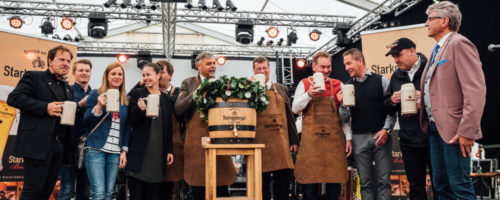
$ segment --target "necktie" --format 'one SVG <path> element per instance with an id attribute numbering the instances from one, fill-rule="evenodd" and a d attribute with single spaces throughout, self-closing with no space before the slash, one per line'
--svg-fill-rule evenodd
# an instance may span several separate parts
<path id="1" fill-rule="evenodd" d="M 431 66 L 434 62 L 436 56 L 440 46 L 437 44 L 436 44 L 433 51 L 431 58 L 431 61 L 429 66 Z"/>

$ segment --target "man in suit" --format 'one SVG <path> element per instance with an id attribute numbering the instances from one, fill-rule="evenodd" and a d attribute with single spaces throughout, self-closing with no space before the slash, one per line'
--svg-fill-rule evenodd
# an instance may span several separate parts
<path id="1" fill-rule="evenodd" d="M 15 155 L 24 158 L 24 184 L 22 193 L 20 199 L 48 199 L 55 185 L 61 164 L 71 164 L 73 160 L 72 130 L 70 126 L 60 125 L 60 119 L 63 101 L 73 101 L 73 91 L 65 80 L 64 77 L 69 71 L 71 61 L 73 57 L 69 49 L 63 46 L 58 46 L 48 51 L 48 57 L 47 55 L 48 71 L 28 71 L 21 79 L 14 90 L 9 95 L 7 101 L 8 104 L 21 110 L 21 116 L 15 149 Z"/>
<path id="2" fill-rule="evenodd" d="M 458 32 L 461 21 L 461 13 L 456 5 L 447 1 L 443 1 L 429 6 L 427 10 L 428 19 L 425 25 L 428 29 L 428 36 L 438 41 L 432 52 L 430 61 L 427 65 L 422 76 L 421 85 L 423 92 L 421 96 L 420 123 L 423 131 L 430 134 L 431 162 L 434 169 L 432 179 L 437 199 L 476 199 L 470 177 L 470 154 L 474 141 L 482 137 L 480 124 L 485 102 L 486 89 L 484 76 L 478 52 L 474 44 Z"/>
<path id="3" fill-rule="evenodd" d="M 288 92 L 288 88 L 281 84 L 271 82 L 269 78 L 270 72 L 269 60 L 265 57 L 261 56 L 255 58 L 253 62 L 253 68 L 254 74 L 265 74 L 265 81 L 266 93 L 269 98 L 269 104 L 265 110 L 257 113 L 257 122 L 255 143 L 261 143 L 267 145 L 262 151 L 262 188 L 264 200 L 270 200 L 273 195 L 271 195 L 271 173 L 273 179 L 274 199 L 281 200 L 287 200 L 289 195 L 289 189 L 291 174 L 292 176 L 293 163 L 290 151 L 295 154 L 298 149 L 298 137 Z"/>
<path id="4" fill-rule="evenodd" d="M 189 77 L 182 82 L 180 93 L 176 101 L 174 111 L 181 121 L 186 122 L 186 132 L 184 150 L 184 178 L 187 184 L 192 186 L 194 200 L 205 199 L 205 193 L 204 189 L 205 183 L 205 154 L 201 144 L 201 137 L 209 137 L 208 130 L 208 125 L 206 121 L 200 119 L 200 112 L 196 112 L 196 107 L 193 99 L 193 95 L 197 90 L 202 82 L 214 77 L 216 69 L 216 60 L 213 54 L 202 52 L 195 58 L 195 63 L 199 72 L 197 76 Z M 235 181 L 236 175 L 235 169 L 232 160 L 230 156 L 217 156 L 217 186 L 219 186 L 217 190 L 217 196 L 227 196 L 229 195 L 227 186 L 231 184 Z"/>
<path id="5" fill-rule="evenodd" d="M 394 42 L 386 56 L 391 55 L 399 68 L 392 76 L 390 81 L 389 86 L 384 95 L 385 100 L 384 103 L 389 113 L 394 115 L 397 111 L 400 128 L 399 134 L 399 144 L 403 157 L 405 170 L 409 181 L 410 195 L 410 200 L 423 200 L 427 199 L 426 184 L 427 166 L 431 172 L 429 135 L 422 133 L 419 122 L 419 114 L 410 115 L 401 113 L 401 85 L 410 83 L 413 84 L 416 90 L 417 105 L 420 103 L 420 83 L 422 74 L 427 62 L 427 58 L 422 54 L 416 52 L 416 46 L 414 42 L 407 38 L 400 38 Z"/>

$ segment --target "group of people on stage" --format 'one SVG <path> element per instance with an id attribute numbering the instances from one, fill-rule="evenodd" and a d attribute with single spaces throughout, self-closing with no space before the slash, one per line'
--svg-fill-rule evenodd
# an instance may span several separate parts
<path id="1" fill-rule="evenodd" d="M 303 189 L 303 199 L 320 199 L 321 183 L 326 183 L 326 199 L 339 199 L 342 184 L 348 180 L 347 157 L 353 155 L 360 178 L 362 199 L 391 199 L 390 177 L 392 157 L 391 131 L 398 118 L 400 127 L 399 141 L 410 186 L 410 199 L 426 199 L 426 170 L 431 171 L 434 196 L 438 199 L 476 199 L 470 177 L 470 153 L 474 140 L 481 138 L 480 121 L 484 106 L 486 89 L 484 77 L 476 46 L 458 32 L 461 21 L 461 12 L 455 4 L 445 1 L 431 5 L 427 10 L 428 35 L 437 41 L 429 59 L 417 52 L 415 42 L 402 37 L 392 44 L 386 56 L 392 56 L 399 68 L 390 80 L 367 69 L 362 51 L 355 48 L 345 51 L 342 56 L 346 70 L 351 78 L 345 83 L 330 77 L 332 70 L 332 58 L 327 52 L 317 52 L 312 59 L 312 71 L 323 73 L 325 90 L 321 89 L 311 77 L 301 80 L 295 91 L 293 103 L 285 86 L 270 81 L 270 66 L 267 57 L 258 57 L 253 60 L 253 73 L 266 75 L 266 94 L 269 98 L 269 105 L 264 111 L 257 113 L 256 142 L 266 145 L 262 153 L 262 183 L 263 199 L 288 199 L 291 173 Z M 59 175 L 61 179 L 60 199 L 70 199 L 76 187 L 76 199 L 111 199 L 119 168 L 125 168 L 131 199 L 172 199 L 174 183 L 184 180 L 191 187 L 193 200 L 205 199 L 205 154 L 201 144 L 201 137 L 208 136 L 208 125 L 196 112 L 193 96 L 201 83 L 216 76 L 216 60 L 213 54 L 203 52 L 194 59 L 199 74 L 183 81 L 180 89 L 169 84 L 174 71 L 172 64 L 163 60 L 142 66 L 142 80 L 127 95 L 125 91 L 125 71 L 120 63 L 111 63 L 106 67 L 100 88 L 92 90 L 89 83 L 93 64 L 87 59 L 78 60 L 70 67 L 73 56 L 67 47 L 59 46 L 48 51 L 48 71 L 27 71 L 8 98 L 7 104 L 22 110 L 14 154 L 24 158 L 24 186 L 21 199 L 48 199 Z M 228 196 L 228 186 L 235 182 L 236 172 L 230 156 L 217 156 L 217 196 Z M 401 115 L 401 85 L 412 83 L 416 89 L 418 115 Z M 77 101 L 76 119 L 74 127 L 59 124 L 63 101 Z M 160 97 L 159 116 L 154 118 L 146 116 L 146 96 L 156 94 Z M 75 168 L 76 146 L 81 135 L 90 135 L 85 145 L 83 170 Z M 119 112 L 106 112 L 108 89 L 117 89 L 119 93 Z M 343 106 L 343 84 L 354 84 L 355 107 Z M 294 114 L 303 114 L 301 138 L 298 137 Z M 76 84 L 70 86 L 64 79 L 71 69 Z M 292 155 L 298 152 L 298 158 L 294 164 Z"/>

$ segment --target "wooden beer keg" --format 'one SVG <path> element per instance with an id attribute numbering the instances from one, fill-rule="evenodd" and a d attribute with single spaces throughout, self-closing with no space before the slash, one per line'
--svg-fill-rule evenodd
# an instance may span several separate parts
<path id="1" fill-rule="evenodd" d="M 256 109 L 251 107 L 247 100 L 236 98 L 228 98 L 225 103 L 222 98 L 218 97 L 208 111 L 208 120 L 209 136 L 212 143 L 217 144 L 251 143 L 254 142 L 256 131 Z"/>

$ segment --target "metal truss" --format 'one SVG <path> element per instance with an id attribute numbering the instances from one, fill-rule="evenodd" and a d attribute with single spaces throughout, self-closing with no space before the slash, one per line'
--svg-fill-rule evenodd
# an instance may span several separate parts
<path id="1" fill-rule="evenodd" d="M 328 28 L 335 27 L 337 23 L 351 23 L 355 18 L 354 16 L 322 15 L 287 13 L 259 12 L 248 11 L 224 12 L 219 12 L 214 9 L 202 10 L 198 8 L 188 9 L 177 9 L 176 22 L 206 23 L 235 24 L 242 19 L 251 19 L 255 25 L 294 26 L 295 27 L 319 27 Z M 129 6 L 125 9 L 115 6 L 106 9 L 102 4 L 73 3 L 34 1 L 2 0 L 0 3 L 0 14 L 19 15 L 50 16 L 62 16 L 80 18 L 88 18 L 89 13 L 106 13 L 107 19 L 114 20 L 125 20 L 162 21 L 162 13 L 163 9 L 157 9 L 153 10 L 150 5 L 143 9 L 136 9 Z"/>
<path id="2" fill-rule="evenodd" d="M 217 55 L 221 55 L 239 57 L 247 57 L 264 56 L 275 57 L 277 52 L 283 55 L 288 55 L 296 57 L 304 57 L 315 48 L 311 47 L 293 47 L 281 46 L 283 47 L 275 46 L 263 46 L 263 47 L 255 45 L 225 45 L 207 44 L 203 45 L 195 44 L 175 44 L 174 54 L 177 56 L 191 56 L 194 51 L 206 51 Z M 78 53 L 103 54 L 137 54 L 139 50 L 148 50 L 154 55 L 165 55 L 162 43 L 125 42 L 109 42 L 83 41 L 78 44 Z"/>
<path id="3" fill-rule="evenodd" d="M 175 39 L 176 23 L 176 19 L 177 3 L 162 3 L 161 10 L 162 8 L 162 16 L 163 48 L 164 54 L 168 61 L 169 60 L 170 60 L 174 54 L 175 46 Z"/>
<path id="4" fill-rule="evenodd" d="M 381 13 L 391 12 L 395 11 L 395 16 L 398 16 L 421 1 L 423 0 L 386 0 L 374 9 L 353 23 L 351 29 L 347 33 L 347 37 L 352 39 L 355 43 L 362 37 L 358 34 L 363 31 L 375 29 L 374 24 L 379 21 Z M 324 51 L 331 52 L 333 56 L 345 48 L 336 45 L 337 37 L 335 36 L 326 43 L 320 47 L 311 52 L 307 57 L 310 58 L 319 51 Z"/>

